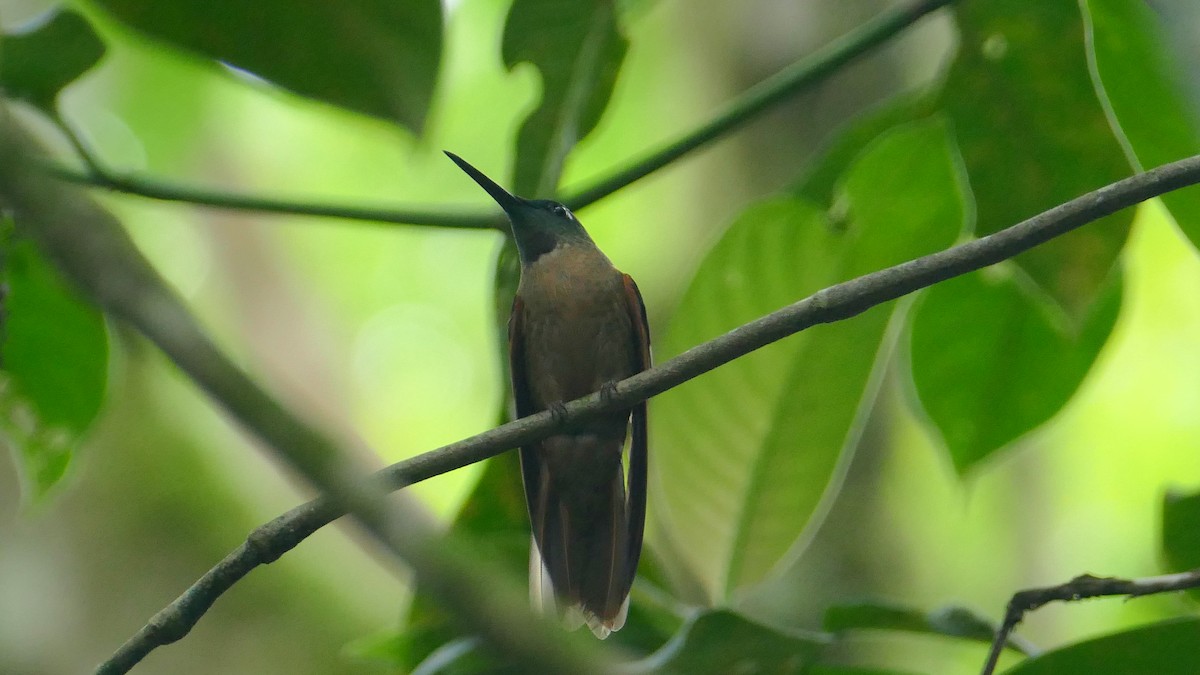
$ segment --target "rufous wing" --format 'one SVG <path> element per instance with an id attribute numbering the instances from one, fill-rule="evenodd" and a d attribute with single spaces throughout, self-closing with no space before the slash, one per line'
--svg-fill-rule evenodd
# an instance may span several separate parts
<path id="1" fill-rule="evenodd" d="M 627 516 L 628 520 L 627 575 L 623 589 L 627 594 L 636 574 L 643 541 L 647 496 L 648 452 L 647 403 L 643 401 L 633 407 L 631 413 L 631 436 L 629 456 L 627 497 L 628 501 Z M 651 368 L 651 360 L 649 326 L 644 303 L 637 285 L 629 275 L 625 274 L 623 278 L 627 310 L 634 329 L 639 372 Z"/>

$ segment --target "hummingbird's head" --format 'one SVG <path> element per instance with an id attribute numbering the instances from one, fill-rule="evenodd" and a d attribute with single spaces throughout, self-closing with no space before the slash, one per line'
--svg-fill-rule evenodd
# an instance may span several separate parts
<path id="1" fill-rule="evenodd" d="M 574 214 L 563 204 L 549 200 L 527 200 L 510 193 L 460 157 L 447 151 L 446 155 L 474 180 L 502 207 L 509 219 L 516 244 L 523 264 L 531 264 L 543 255 L 566 243 L 591 242 L 590 238 Z"/>

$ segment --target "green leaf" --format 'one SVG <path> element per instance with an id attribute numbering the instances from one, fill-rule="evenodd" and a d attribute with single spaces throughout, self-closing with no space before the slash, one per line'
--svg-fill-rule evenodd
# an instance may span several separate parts
<path id="1" fill-rule="evenodd" d="M 795 673 L 814 660 L 829 640 L 829 636 L 764 625 L 725 609 L 697 614 L 661 649 L 646 659 L 628 665 L 622 672 L 637 673 L 667 672 L 696 674 L 755 673 Z"/>
<path id="2" fill-rule="evenodd" d="M 3 343 L 0 347 L 0 429 L 13 448 L 22 476 L 27 501 L 38 501 L 65 475 L 76 446 L 99 412 L 105 390 L 107 371 L 107 336 L 102 316 L 91 306 L 80 301 L 28 240 L 13 241 L 4 253 L 3 276 L 7 291 L 3 311 Z"/>
<path id="3" fill-rule="evenodd" d="M 1196 645 L 1200 643 L 1200 619 L 1189 618 L 1162 622 L 1071 645 L 1024 661 L 1006 671 L 1006 675 L 1058 675 L 1066 673 L 1085 673 L 1091 675 L 1193 675 L 1197 672 Z"/>
<path id="4" fill-rule="evenodd" d="M 443 645 L 434 651 L 416 667 L 411 670 L 412 675 L 518 675 L 522 672 L 515 667 L 499 665 L 494 657 L 480 649 L 479 641 L 474 638 L 458 638 Z"/>
<path id="5" fill-rule="evenodd" d="M 759 581 L 784 560 L 820 516 L 822 499 L 835 490 L 841 456 L 856 443 L 860 413 L 875 394 L 873 373 L 878 356 L 889 346 L 887 327 L 895 309 L 886 305 L 844 322 L 818 327 L 752 353 L 656 398 L 651 405 L 655 537 L 668 540 L 662 548 L 683 559 L 671 561 L 702 581 L 710 602 L 721 602 L 736 590 Z M 843 179 L 840 201 L 848 214 L 846 231 L 834 232 L 821 211 L 799 199 L 777 199 L 747 209 L 704 259 L 658 349 L 664 359 L 836 282 L 949 246 L 964 225 L 964 189 L 945 126 L 934 120 L 899 128 L 871 146 Z"/>
<path id="6" fill-rule="evenodd" d="M 1143 0 L 1087 0 L 1080 4 L 1087 18 L 1088 41 L 1095 63 L 1094 81 L 1099 93 L 1110 105 L 1114 123 L 1142 167 L 1149 168 L 1200 153 L 1200 132 L 1197 128 L 1197 117 L 1184 94 L 1180 78 L 1183 74 L 1177 64 L 1171 62 L 1163 47 L 1167 43 L 1161 23 L 1152 8 Z M 1200 193 L 1194 190 L 1174 191 L 1163 198 L 1179 226 L 1195 245 L 1200 245 Z"/>
<path id="7" fill-rule="evenodd" d="M 1130 167 L 1108 123 L 1103 107 L 1097 98 L 1088 69 L 1081 16 L 1076 0 L 994 0 L 955 4 L 961 36 L 958 57 L 950 69 L 941 100 L 952 121 L 978 207 L 977 233 L 984 236 L 1130 174 Z M 1125 211 L 1063 236 L 1016 257 L 1017 262 L 1075 321 L 1088 314 L 1095 297 L 1100 294 L 1127 236 L 1133 212 Z"/>
<path id="8" fill-rule="evenodd" d="M 613 0 L 596 0 L 588 2 L 562 2 L 558 0 L 514 0 L 505 28 L 502 56 L 509 69 L 523 62 L 532 63 L 541 74 L 542 88 L 541 102 L 525 121 L 518 135 L 513 191 L 526 196 L 546 197 L 554 195 L 565 158 L 572 148 L 595 127 L 607 105 L 628 45 L 617 25 L 617 9 Z"/>
<path id="9" fill-rule="evenodd" d="M 1163 499 L 1162 548 L 1169 571 L 1180 572 L 1200 568 L 1200 492 L 1187 494 L 1171 491 Z M 1190 591 L 1194 596 L 1197 591 Z"/>
<path id="10" fill-rule="evenodd" d="M 262 0 L 250 3 L 239 0 L 172 0 L 167 3 L 141 0 L 95 0 L 97 4 L 125 24 L 174 47 L 250 73 L 297 94 L 401 124 L 419 133 L 429 108 L 442 50 L 442 14 L 439 0 L 339 0 Z"/>
<path id="11" fill-rule="evenodd" d="M 916 391 L 927 414 L 941 433 L 957 470 L 962 474 L 1004 446 L 1050 419 L 1069 401 L 1089 371 L 1112 330 L 1121 304 L 1120 274 L 1116 271 L 1080 326 L 1068 319 L 1055 303 L 1047 302 L 1042 294 L 1022 284 L 1011 268 L 999 267 L 958 277 L 934 286 L 925 295 L 913 318 L 911 364 Z"/>
<path id="12" fill-rule="evenodd" d="M 502 376 L 502 404 L 500 417 L 502 422 L 507 421 L 512 405 L 511 375 L 509 355 L 508 326 L 511 310 L 520 279 L 521 269 L 519 255 L 514 239 L 509 235 L 497 251 L 497 259 L 495 265 L 493 299 L 493 325 L 496 332 L 496 355 L 499 362 Z"/>
<path id="13" fill-rule="evenodd" d="M 76 13 L 68 10 L 49 15 L 46 20 L 24 32 L 5 35 L 0 50 L 0 87 L 8 96 L 26 101 L 52 117 L 57 117 L 56 100 L 61 90 L 96 65 L 105 53 L 105 47 L 86 20 Z"/>
<path id="14" fill-rule="evenodd" d="M 794 189 L 794 194 L 818 204 L 829 205 L 833 203 L 838 182 L 842 174 L 858 155 L 882 134 L 893 128 L 934 114 L 936 101 L 934 91 L 921 91 L 897 97 L 878 108 L 867 112 L 852 120 L 831 139 L 813 164 L 806 171 Z"/>
<path id="15" fill-rule="evenodd" d="M 966 608 L 957 606 L 947 606 L 931 612 L 926 612 L 910 607 L 885 603 L 863 602 L 850 605 L 839 605 L 828 608 L 824 616 L 823 627 L 826 631 L 837 633 L 853 630 L 886 630 L 941 635 L 972 640 L 991 644 L 996 627 L 988 620 Z"/>
<path id="16" fill-rule="evenodd" d="M 612 634 L 607 640 L 628 654 L 649 654 L 660 648 L 682 627 L 686 613 L 676 599 L 665 590 L 665 586 L 657 582 L 657 554 L 653 548 L 643 551 L 639 566 L 638 575 L 631 593 L 629 610 L 625 626 L 618 632 Z"/>
<path id="17" fill-rule="evenodd" d="M 820 664 L 803 671 L 803 675 L 913 675 L 912 671 L 903 671 L 856 666 L 844 666 Z"/>

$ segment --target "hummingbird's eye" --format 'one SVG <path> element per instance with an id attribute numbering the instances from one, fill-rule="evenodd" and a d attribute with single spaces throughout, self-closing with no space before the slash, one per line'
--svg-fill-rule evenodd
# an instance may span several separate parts
<path id="1" fill-rule="evenodd" d="M 552 211 L 555 215 L 569 219 L 574 219 L 574 217 L 570 210 L 564 206 L 560 204 L 553 204 Z"/>

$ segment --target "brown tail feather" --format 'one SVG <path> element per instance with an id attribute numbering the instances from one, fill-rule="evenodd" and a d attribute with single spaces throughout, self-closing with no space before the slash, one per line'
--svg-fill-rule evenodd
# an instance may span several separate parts
<path id="1" fill-rule="evenodd" d="M 558 436 L 548 439 L 540 449 L 537 490 L 527 490 L 528 496 L 536 495 L 536 504 L 531 498 L 530 509 L 535 542 L 544 570 L 549 576 L 559 608 L 571 624 L 587 623 L 598 637 L 604 637 L 624 624 L 626 601 L 633 578 L 629 566 L 630 525 L 618 445 L 612 440 L 586 434 L 577 436 Z M 540 571 L 531 561 L 531 588 L 540 588 Z"/>

